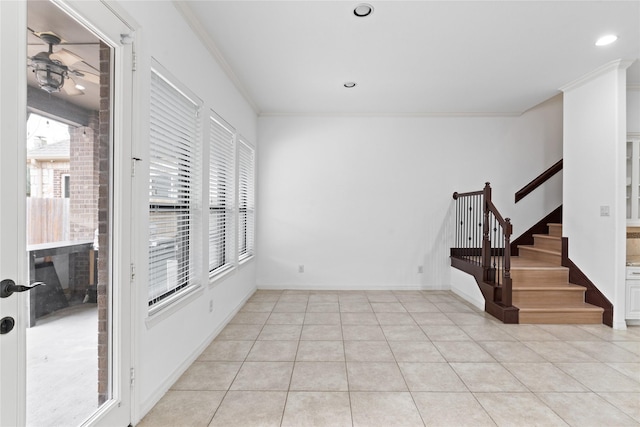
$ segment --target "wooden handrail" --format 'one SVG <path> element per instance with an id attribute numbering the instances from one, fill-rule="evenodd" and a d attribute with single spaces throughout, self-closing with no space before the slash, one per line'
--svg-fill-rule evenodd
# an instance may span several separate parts
<path id="1" fill-rule="evenodd" d="M 480 190 L 478 191 L 462 193 L 454 192 L 453 195 L 453 199 L 456 200 L 460 197 L 470 196 L 479 195 L 483 195 L 483 191 L 485 190 Z"/>
<path id="2" fill-rule="evenodd" d="M 515 193 L 515 204 L 537 188 L 548 180 L 557 173 L 563 169 L 563 159 L 561 159 L 553 165 L 534 179 L 529 183 Z"/>
<path id="3" fill-rule="evenodd" d="M 491 296 L 491 304 L 499 303 L 503 308 L 512 307 L 512 280 L 510 274 L 510 258 L 511 254 L 510 241 L 513 230 L 510 219 L 502 216 L 492 201 L 492 190 L 488 181 L 482 190 L 472 192 L 460 193 L 454 192 L 453 197 L 456 201 L 456 247 L 452 249 L 452 257 L 477 266 L 481 269 L 481 278 L 483 282 L 500 289 L 500 296 L 495 295 Z M 482 230 L 480 234 L 477 225 L 482 225 Z"/>

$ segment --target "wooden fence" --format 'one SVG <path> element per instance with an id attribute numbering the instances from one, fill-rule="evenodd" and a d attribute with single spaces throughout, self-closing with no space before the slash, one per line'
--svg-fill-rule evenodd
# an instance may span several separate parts
<path id="1" fill-rule="evenodd" d="M 69 230 L 70 220 L 70 198 L 27 198 L 27 244 L 29 245 L 70 240 Z"/>

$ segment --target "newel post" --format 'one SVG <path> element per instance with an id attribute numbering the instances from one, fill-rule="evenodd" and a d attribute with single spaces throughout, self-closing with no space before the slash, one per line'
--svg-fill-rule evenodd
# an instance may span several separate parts
<path id="1" fill-rule="evenodd" d="M 487 202 L 491 200 L 491 190 L 490 183 L 486 181 L 483 191 L 483 228 L 482 251 L 482 264 L 484 280 L 489 281 L 489 272 L 491 265 L 491 244 L 490 237 L 489 214 L 489 206 Z"/>

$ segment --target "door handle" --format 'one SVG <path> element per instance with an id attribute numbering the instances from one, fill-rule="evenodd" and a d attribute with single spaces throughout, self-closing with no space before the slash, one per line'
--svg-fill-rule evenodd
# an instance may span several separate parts
<path id="1" fill-rule="evenodd" d="M 10 279 L 5 279 L 0 282 L 0 298 L 5 298 L 11 296 L 15 292 L 22 292 L 29 291 L 38 286 L 47 285 L 42 282 L 35 282 L 28 286 L 20 285 L 16 285 L 14 281 Z"/>

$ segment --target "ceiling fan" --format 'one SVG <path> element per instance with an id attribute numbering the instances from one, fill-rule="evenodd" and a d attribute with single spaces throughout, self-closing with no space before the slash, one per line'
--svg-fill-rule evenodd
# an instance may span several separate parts
<path id="1" fill-rule="evenodd" d="M 68 96 L 83 95 L 85 87 L 80 80 L 95 84 L 99 84 L 100 80 L 99 73 L 96 69 L 87 63 L 80 57 L 67 49 L 63 48 L 56 52 L 53 52 L 53 47 L 61 44 L 62 40 L 59 36 L 52 32 L 36 32 L 30 29 L 29 30 L 35 35 L 48 45 L 48 51 L 40 52 L 30 58 L 29 66 L 32 68 L 40 88 L 49 93 L 59 92 L 62 88 Z M 83 70 L 72 68 L 75 64 L 80 64 L 84 65 Z M 88 68 L 96 72 L 86 70 Z"/>

